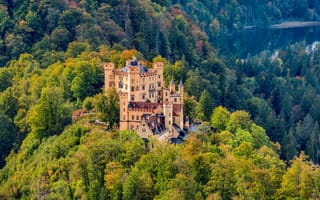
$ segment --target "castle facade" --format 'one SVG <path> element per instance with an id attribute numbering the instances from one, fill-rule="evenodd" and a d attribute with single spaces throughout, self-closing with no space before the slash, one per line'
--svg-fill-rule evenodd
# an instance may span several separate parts
<path id="1" fill-rule="evenodd" d="M 153 68 L 149 69 L 136 59 L 126 61 L 126 66 L 120 69 L 116 69 L 113 63 L 105 63 L 104 67 L 105 81 L 105 90 L 108 90 L 110 87 L 114 87 L 118 91 L 120 102 L 120 130 L 130 129 L 137 131 L 142 138 L 147 138 L 154 136 L 164 140 L 169 139 L 176 138 L 183 133 L 184 120 L 183 115 L 183 100 L 184 86 L 180 80 L 177 91 L 174 80 L 171 81 L 168 88 L 165 88 L 163 75 L 164 67 L 163 63 L 159 62 L 153 63 Z"/>

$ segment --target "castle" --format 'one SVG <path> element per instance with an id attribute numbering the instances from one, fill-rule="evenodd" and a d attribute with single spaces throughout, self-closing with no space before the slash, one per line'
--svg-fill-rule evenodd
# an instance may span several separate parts
<path id="1" fill-rule="evenodd" d="M 162 140 L 169 140 L 177 137 L 181 134 L 184 134 L 183 129 L 184 124 L 183 111 L 183 99 L 184 87 L 181 80 L 178 86 L 178 90 L 176 90 L 176 86 L 174 80 L 171 81 L 168 88 L 164 88 L 164 76 L 163 78 L 164 67 L 163 63 L 159 62 L 153 63 L 153 69 L 148 69 L 139 61 L 135 58 L 126 61 L 126 66 L 120 69 L 115 69 L 114 63 L 104 63 L 105 85 L 105 90 L 107 90 L 111 87 L 115 87 L 119 95 L 120 103 L 120 130 L 130 129 L 137 131 L 141 137 L 147 139 L 151 136 L 155 136 Z"/>

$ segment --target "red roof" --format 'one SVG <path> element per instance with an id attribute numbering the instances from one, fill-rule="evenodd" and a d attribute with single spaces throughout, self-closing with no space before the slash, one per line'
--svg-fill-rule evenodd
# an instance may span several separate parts
<path id="1" fill-rule="evenodd" d="M 173 104 L 173 116 L 180 116 L 181 114 L 181 104 Z"/>
<path id="2" fill-rule="evenodd" d="M 139 102 L 130 102 L 129 104 L 129 108 L 139 108 L 143 109 L 141 108 L 148 109 L 154 109 L 154 110 L 158 108 L 158 107 L 162 105 L 159 103 L 155 103 Z"/>

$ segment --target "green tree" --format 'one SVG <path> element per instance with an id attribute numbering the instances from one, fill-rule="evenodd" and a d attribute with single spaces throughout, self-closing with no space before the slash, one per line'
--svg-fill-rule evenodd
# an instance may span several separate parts
<path id="1" fill-rule="evenodd" d="M 122 186 L 125 174 L 125 171 L 121 164 L 117 162 L 111 162 L 106 165 L 105 172 L 104 181 L 105 179 L 105 186 L 111 194 L 111 199 L 115 199 L 114 200 L 118 199 L 122 199 Z"/>
<path id="2" fill-rule="evenodd" d="M 195 96 L 197 100 L 199 99 L 202 93 L 207 86 L 210 85 L 210 82 L 204 78 L 201 74 L 199 69 L 197 67 L 197 69 L 193 71 L 190 70 L 187 74 L 187 78 L 184 85 L 185 85 L 185 91 L 191 96 Z M 213 110 L 209 111 L 212 112 L 212 111 Z"/>
<path id="3" fill-rule="evenodd" d="M 64 101 L 63 95 L 63 91 L 59 88 L 55 87 L 49 88 L 43 88 L 41 94 L 39 101 L 29 112 L 28 120 L 31 126 L 32 131 L 40 138 L 48 137 L 48 136 L 60 133 L 64 128 L 66 124 L 70 123 L 71 118 L 70 113 L 70 108 L 67 107 Z"/>
<path id="4" fill-rule="evenodd" d="M 0 167 L 2 167 L 5 163 L 5 158 L 9 153 L 10 152 L 16 137 L 15 134 L 15 129 L 11 119 L 5 115 L 0 111 L 0 144 L 1 142 L 0 151 Z"/>
<path id="5" fill-rule="evenodd" d="M 210 119 L 210 115 L 212 114 L 212 110 L 213 110 L 214 103 L 212 99 L 212 98 L 207 90 L 204 90 L 201 94 L 201 96 L 199 100 L 199 102 L 196 109 L 197 117 L 200 119 L 207 121 Z"/>
<path id="6" fill-rule="evenodd" d="M 230 115 L 231 115 L 229 111 L 225 108 L 221 106 L 219 106 L 214 109 L 212 114 L 211 117 L 211 127 L 213 127 L 214 128 L 216 132 L 220 132 L 224 130 L 226 130 L 226 128 L 230 119 Z"/>
<path id="7" fill-rule="evenodd" d="M 230 120 L 227 126 L 227 130 L 234 132 L 238 129 L 249 130 L 251 125 L 251 123 L 250 114 L 244 111 L 241 110 L 233 112 L 230 116 Z"/>
<path id="8" fill-rule="evenodd" d="M 2 92 L 7 88 L 12 85 L 12 74 L 9 68 L 1 68 L 0 71 L 0 92 Z"/>
<path id="9" fill-rule="evenodd" d="M 94 107 L 93 103 L 94 99 L 93 97 L 87 97 L 83 102 L 82 107 L 86 112 L 87 110 L 87 112 L 92 110 Z"/>
<path id="10" fill-rule="evenodd" d="M 73 42 L 69 43 L 67 50 L 65 54 L 67 57 L 71 57 L 75 58 L 80 55 L 80 54 L 85 52 L 89 52 L 91 47 L 90 46 L 88 43 L 80 42 L 74 41 L 76 42 Z"/>
<path id="11" fill-rule="evenodd" d="M 60 27 L 56 27 L 52 33 L 51 32 L 51 37 L 50 37 L 53 43 L 57 45 L 57 50 L 65 50 L 67 48 L 68 44 L 68 43 L 72 41 L 72 36 L 70 32 L 66 28 Z"/>
<path id="12" fill-rule="evenodd" d="M 236 193 L 236 186 L 237 178 L 235 177 L 236 163 L 235 159 L 231 156 L 221 160 L 213 165 L 213 173 L 209 181 L 205 187 L 204 190 L 207 196 L 211 194 L 218 194 L 221 199 L 232 199 L 233 195 L 234 197 Z"/>
<path id="13" fill-rule="evenodd" d="M 0 96 L 0 110 L 2 110 L 4 114 L 5 114 L 11 118 L 12 119 L 14 118 L 18 111 L 19 105 L 18 98 L 17 98 L 15 93 L 14 88 L 10 87 L 11 88 L 7 88 Z"/>
<path id="14" fill-rule="evenodd" d="M 113 128 L 113 126 L 118 124 L 119 122 L 119 112 L 120 107 L 119 102 L 119 97 L 115 89 L 111 88 L 106 92 L 105 96 L 104 94 L 98 94 L 95 96 L 93 101 L 94 105 L 96 111 L 100 113 L 100 117 L 102 121 L 108 122 L 109 128 Z"/>
<path id="15" fill-rule="evenodd" d="M 283 148 L 282 152 L 286 159 L 289 160 L 294 158 L 294 156 L 296 156 L 298 152 L 298 145 L 296 139 L 296 137 L 294 135 L 294 131 L 295 130 L 291 129 L 289 131 L 283 138 L 282 145 L 283 143 L 282 150 Z"/>
<path id="16" fill-rule="evenodd" d="M 81 102 L 88 96 L 91 96 L 98 93 L 100 91 L 102 84 L 103 78 L 103 74 L 102 69 L 98 66 L 95 65 L 95 63 L 86 60 L 80 59 L 70 59 L 68 60 L 67 61 L 67 67 L 65 71 L 66 76 L 70 79 L 71 83 L 71 93 L 72 91 L 74 97 L 77 98 L 77 104 L 81 106 Z"/>
<path id="17" fill-rule="evenodd" d="M 192 122 L 195 119 L 196 115 L 196 111 L 197 101 L 196 101 L 194 96 L 190 97 L 187 93 L 184 93 L 183 106 L 184 116 L 190 118 L 188 119 Z"/>
<path id="18" fill-rule="evenodd" d="M 292 161 L 292 165 L 288 168 L 282 179 L 281 186 L 277 191 L 276 199 L 302 199 L 319 198 L 319 189 L 315 182 L 316 172 L 314 167 L 311 163 L 307 161 L 307 158 L 304 153 L 301 153 L 299 157 L 297 157 Z"/>
<path id="19" fill-rule="evenodd" d="M 123 186 L 123 199 L 126 200 L 138 200 L 143 199 L 147 200 L 150 199 L 150 200 L 154 198 L 154 195 L 153 182 L 149 174 L 145 172 L 142 172 L 136 169 L 133 169 L 131 173 L 128 176 Z"/>

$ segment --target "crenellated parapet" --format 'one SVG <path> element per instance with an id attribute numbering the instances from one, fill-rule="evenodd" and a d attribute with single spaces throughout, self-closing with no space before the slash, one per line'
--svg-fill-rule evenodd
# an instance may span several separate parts
<path id="1" fill-rule="evenodd" d="M 105 63 L 104 65 L 104 69 L 107 70 L 111 70 L 115 69 L 114 64 L 115 63 L 108 62 L 110 63 Z"/>
<path id="2" fill-rule="evenodd" d="M 155 76 L 157 75 L 157 71 L 153 70 L 155 71 L 150 71 L 143 73 L 139 74 L 141 78 L 142 77 L 146 77 Z"/>
<path id="3" fill-rule="evenodd" d="M 127 78 L 128 74 L 127 72 L 124 72 L 120 70 L 115 69 L 117 70 L 114 70 L 114 73 L 115 75 L 126 76 Z"/>

